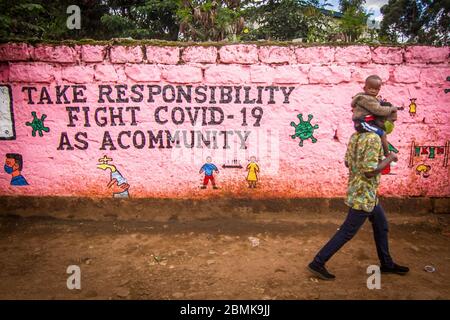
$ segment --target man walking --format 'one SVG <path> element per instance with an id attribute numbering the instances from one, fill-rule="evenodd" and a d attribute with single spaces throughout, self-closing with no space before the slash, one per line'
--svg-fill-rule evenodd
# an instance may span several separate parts
<path id="1" fill-rule="evenodd" d="M 378 201 L 377 191 L 380 179 L 380 172 L 393 161 L 397 161 L 397 156 L 392 152 L 382 161 L 383 151 L 380 137 L 375 133 L 359 129 L 360 131 L 353 134 L 350 139 L 345 157 L 345 163 L 349 170 L 349 177 L 346 203 L 350 208 L 346 219 L 335 235 L 329 241 L 317 254 L 308 267 L 311 272 L 320 278 L 326 280 L 331 280 L 336 277 L 326 269 L 325 264 L 345 243 L 352 239 L 364 222 L 369 219 L 372 224 L 375 242 L 382 273 L 406 274 L 410 268 L 401 266 L 393 262 L 389 252 L 388 239 L 388 226 L 384 211 Z M 377 119 L 378 125 L 384 129 L 385 119 Z"/>

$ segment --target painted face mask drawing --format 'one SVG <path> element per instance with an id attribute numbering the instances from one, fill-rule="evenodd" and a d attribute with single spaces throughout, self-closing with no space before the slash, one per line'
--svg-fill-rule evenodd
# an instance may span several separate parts
<path id="1" fill-rule="evenodd" d="M 9 166 L 5 164 L 4 167 L 4 171 L 9 174 L 11 174 L 13 171 L 13 167 Z"/>

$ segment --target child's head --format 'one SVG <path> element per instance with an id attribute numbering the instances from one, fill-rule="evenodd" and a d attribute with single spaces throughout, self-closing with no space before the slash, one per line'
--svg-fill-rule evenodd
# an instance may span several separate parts
<path id="1" fill-rule="evenodd" d="M 368 77 L 367 77 L 365 81 L 365 83 L 364 90 L 366 94 L 373 96 L 377 96 L 380 90 L 382 83 L 382 81 L 380 77 L 376 75 L 372 75 Z"/>

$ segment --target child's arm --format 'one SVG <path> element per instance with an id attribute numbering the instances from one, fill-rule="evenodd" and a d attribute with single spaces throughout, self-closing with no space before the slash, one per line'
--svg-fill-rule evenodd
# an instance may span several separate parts
<path id="1" fill-rule="evenodd" d="M 385 117 L 390 115 L 391 113 L 396 111 L 397 107 L 393 106 L 387 107 L 388 106 L 383 106 L 374 98 L 360 98 L 359 105 L 366 109 L 368 111 L 372 114 L 376 116 L 381 116 Z"/>

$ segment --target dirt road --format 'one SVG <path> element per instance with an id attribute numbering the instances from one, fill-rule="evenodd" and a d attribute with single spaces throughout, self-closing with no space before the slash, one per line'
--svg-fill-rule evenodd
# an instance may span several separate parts
<path id="1" fill-rule="evenodd" d="M 336 230 L 345 215 L 296 217 L 292 215 L 278 216 L 260 214 L 256 219 L 210 219 L 162 222 L 106 220 L 101 221 L 7 216 L 0 216 L 0 299 L 252 299 L 450 299 L 450 215 L 431 215 L 418 217 L 390 214 L 390 235 L 392 255 L 398 262 L 410 266 L 411 272 L 407 276 L 381 275 L 381 290 L 368 290 L 366 269 L 370 264 L 378 264 L 370 223 L 366 223 L 358 235 L 329 262 L 329 268 L 337 277 L 336 281 L 328 282 L 317 280 L 304 268 L 316 252 Z M 81 290 L 69 290 L 66 286 L 67 275 L 66 270 L 69 265 L 78 265 L 81 269 Z M 432 265 L 437 269 L 433 274 L 424 271 L 424 265 Z M 254 240 L 253 245 L 249 237 L 258 238 Z"/>

